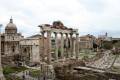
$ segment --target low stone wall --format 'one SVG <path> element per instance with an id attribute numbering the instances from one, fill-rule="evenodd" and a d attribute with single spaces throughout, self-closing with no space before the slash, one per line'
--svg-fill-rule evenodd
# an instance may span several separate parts
<path id="1" fill-rule="evenodd" d="M 73 74 L 76 74 L 76 71 L 73 70 L 74 67 L 76 67 L 76 66 L 85 66 L 84 62 L 80 60 L 77 60 L 77 59 L 72 59 L 72 60 L 70 59 L 64 62 L 61 62 L 61 63 L 60 62 L 58 63 L 59 64 L 54 66 L 54 70 L 55 70 L 56 78 L 60 79 L 60 80 L 76 80 L 80 76 L 74 75 Z M 76 77 L 75 77 L 76 76 Z M 76 78 L 76 79 L 75 79 Z"/>
<path id="2" fill-rule="evenodd" d="M 1 62 L 3 67 L 8 66 L 14 66 L 13 57 L 14 56 L 5 56 L 5 55 L 1 57 Z"/>

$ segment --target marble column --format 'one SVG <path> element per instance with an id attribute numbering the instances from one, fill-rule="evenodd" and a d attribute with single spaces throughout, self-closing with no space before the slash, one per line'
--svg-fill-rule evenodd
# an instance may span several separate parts
<path id="1" fill-rule="evenodd" d="M 80 58 L 79 57 L 79 35 L 80 34 L 76 33 L 76 59 Z"/>
<path id="2" fill-rule="evenodd" d="M 69 55 L 69 51 L 68 40 L 68 34 L 66 32 L 66 43 L 65 41 L 66 47 L 66 56 L 68 59 Z"/>
<path id="3" fill-rule="evenodd" d="M 73 33 L 70 33 L 70 54 L 72 58 L 73 56 L 73 37 L 72 39 Z"/>
<path id="4" fill-rule="evenodd" d="M 61 33 L 61 57 L 63 60 L 64 56 L 64 40 L 63 33 Z"/>
<path id="5" fill-rule="evenodd" d="M 59 34 L 55 32 L 54 35 L 55 33 L 55 59 L 58 60 L 58 39 L 57 34 Z"/>
<path id="6" fill-rule="evenodd" d="M 48 43 L 47 50 L 47 63 L 50 64 L 51 64 L 51 31 L 47 31 L 47 45 Z"/>

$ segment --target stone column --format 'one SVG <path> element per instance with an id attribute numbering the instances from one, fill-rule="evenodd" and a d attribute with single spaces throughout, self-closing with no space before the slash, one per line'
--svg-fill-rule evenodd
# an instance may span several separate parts
<path id="1" fill-rule="evenodd" d="M 79 35 L 80 34 L 76 33 L 76 59 L 80 58 L 79 57 Z"/>
<path id="2" fill-rule="evenodd" d="M 47 50 L 47 63 L 50 64 L 51 64 L 51 31 L 47 31 L 47 45 L 48 43 Z"/>
<path id="3" fill-rule="evenodd" d="M 75 36 L 73 39 L 73 56 L 76 57 L 76 45 Z"/>
<path id="4" fill-rule="evenodd" d="M 55 31 L 55 59 L 58 60 L 58 42 L 57 33 Z"/>
<path id="5" fill-rule="evenodd" d="M 62 60 L 64 56 L 64 40 L 63 33 L 61 33 L 61 56 Z"/>
<path id="6" fill-rule="evenodd" d="M 69 51 L 68 40 L 68 34 L 66 32 L 66 44 L 65 42 L 66 46 L 66 56 L 68 59 L 69 55 Z"/>
<path id="7" fill-rule="evenodd" d="M 40 49 L 40 58 L 42 58 L 42 61 L 46 61 L 43 59 L 45 58 L 45 54 L 44 43 L 44 36 L 45 32 L 43 31 L 41 32 L 42 36 L 42 45 Z M 39 47 L 41 44 L 41 39 L 39 42 Z"/>
<path id="8" fill-rule="evenodd" d="M 32 50 L 32 44 L 30 47 L 30 62 L 33 62 Z"/>
<path id="9" fill-rule="evenodd" d="M 70 49 L 71 57 L 73 57 L 73 37 L 72 39 L 73 33 L 70 33 Z"/>

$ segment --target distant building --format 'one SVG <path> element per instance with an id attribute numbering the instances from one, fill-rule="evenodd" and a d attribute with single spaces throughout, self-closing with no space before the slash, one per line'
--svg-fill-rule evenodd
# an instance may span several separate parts
<path id="1" fill-rule="evenodd" d="M 79 48 L 84 49 L 93 49 L 93 45 L 96 44 L 96 37 L 92 35 L 88 34 L 88 35 L 81 36 L 80 39 L 80 43 Z"/>
<path id="2" fill-rule="evenodd" d="M 41 60 L 42 58 L 43 57 L 44 57 L 45 60 L 47 56 L 47 47 L 46 49 L 47 45 L 47 39 L 48 38 L 44 37 L 44 45 L 43 47 L 43 43 L 42 36 L 38 34 L 35 35 L 33 35 L 29 37 L 25 38 L 20 41 L 20 45 L 21 55 L 23 55 L 25 62 L 27 63 L 31 62 L 30 63 L 34 62 L 32 63 L 38 63 L 43 60 Z M 54 54 L 55 48 L 55 39 L 53 38 L 51 38 L 51 46 L 52 44 L 51 49 L 52 47 L 51 51 L 51 55 L 54 59 L 55 55 L 55 52 Z M 61 42 L 59 38 L 58 41 L 58 46 L 60 50 L 60 42 Z M 44 54 L 42 51 L 44 50 Z M 44 47 L 44 49 L 42 48 Z M 43 56 L 41 55 L 45 55 Z"/>
<path id="3" fill-rule="evenodd" d="M 112 41 L 120 41 L 120 38 L 112 38 Z"/>
<path id="4" fill-rule="evenodd" d="M 108 37 L 108 33 L 105 33 L 105 35 L 100 35 L 99 34 L 98 39 L 101 39 L 103 41 L 112 41 L 112 37 Z"/>
<path id="5" fill-rule="evenodd" d="M 21 54 L 23 55 L 25 61 L 28 62 L 39 62 L 40 57 L 39 52 L 39 37 L 37 38 L 32 38 L 34 37 L 30 38 L 26 38 L 21 40 L 20 43 Z"/>

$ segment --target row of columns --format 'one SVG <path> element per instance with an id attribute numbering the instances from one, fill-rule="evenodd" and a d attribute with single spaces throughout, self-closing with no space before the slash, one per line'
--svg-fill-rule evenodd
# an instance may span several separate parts
<path id="1" fill-rule="evenodd" d="M 63 59 L 64 57 L 65 52 L 64 54 L 65 50 L 64 52 L 64 43 L 65 43 L 67 47 L 66 48 L 66 54 L 68 58 L 71 57 L 73 57 L 75 55 L 76 58 L 78 58 L 79 48 L 79 42 L 78 44 L 79 35 L 80 34 L 76 33 L 75 42 L 77 44 L 74 44 L 73 40 L 74 42 L 73 37 L 73 33 L 67 34 L 69 33 L 65 33 L 66 36 L 66 42 L 64 42 L 64 36 L 63 35 L 64 33 L 60 33 L 61 35 L 61 42 L 60 47 L 61 45 L 60 51 L 61 53 L 60 58 Z M 47 31 L 47 61 L 49 65 L 51 62 L 51 56 L 52 58 L 51 53 L 51 31 Z M 59 51 L 58 42 L 58 33 L 56 32 L 54 32 L 55 36 L 55 59 L 58 60 L 58 49 Z M 44 56 L 45 49 L 44 42 L 44 37 L 45 31 L 41 32 L 42 34 L 42 38 L 43 44 L 42 49 L 43 53 L 42 51 L 43 57 L 42 55 L 43 61 L 45 57 Z M 68 39 L 70 39 L 70 48 L 68 48 L 69 43 L 68 45 Z M 67 36 L 70 35 L 70 38 Z"/>

